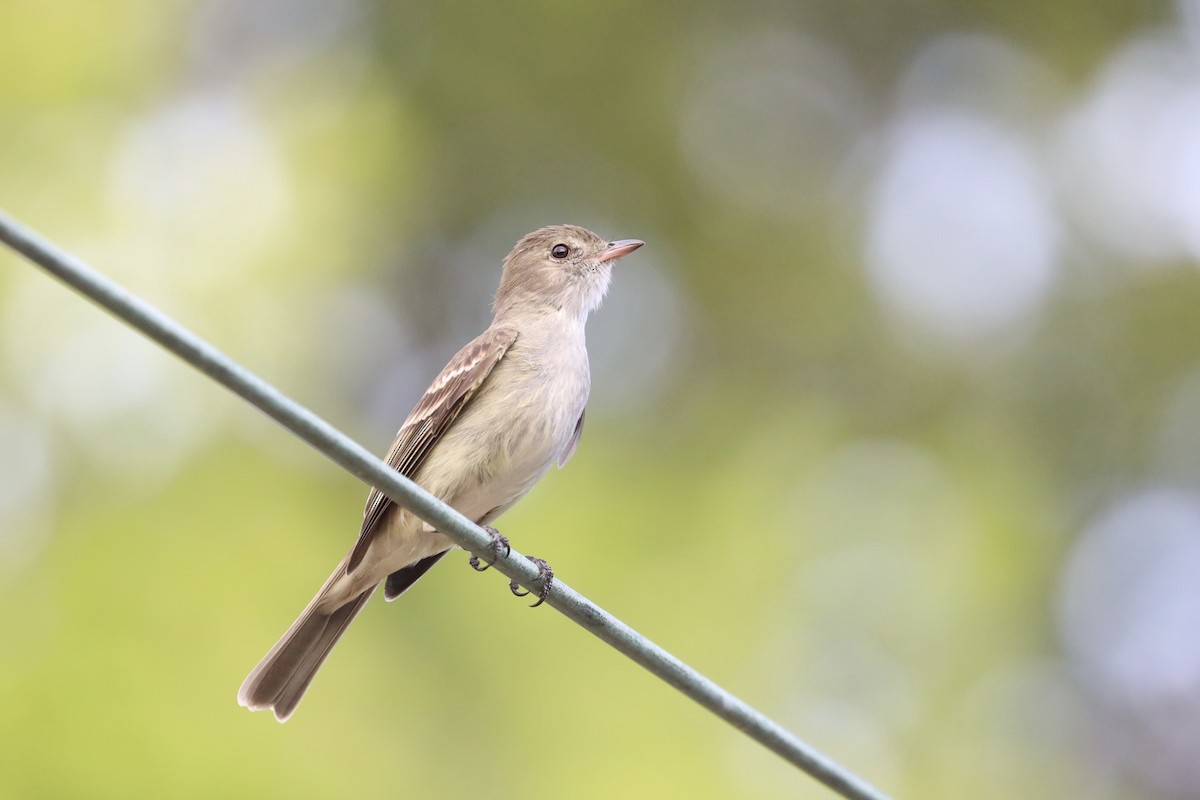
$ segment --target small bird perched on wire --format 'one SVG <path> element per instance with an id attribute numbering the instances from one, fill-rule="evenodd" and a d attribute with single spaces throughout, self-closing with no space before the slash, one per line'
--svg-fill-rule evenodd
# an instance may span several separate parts
<path id="1" fill-rule="evenodd" d="M 505 259 L 491 326 L 457 353 L 436 378 L 401 427 L 387 457 L 388 464 L 484 527 L 522 498 L 555 462 L 562 468 L 572 456 L 580 438 L 591 383 L 584 324 L 608 291 L 613 262 L 644 245 L 638 240 L 606 241 L 580 226 L 564 225 L 541 228 L 523 237 Z M 407 509 L 395 505 L 377 490 L 370 491 L 359 538 L 296 621 L 245 680 L 238 694 L 239 704 L 252 710 L 271 709 L 281 723 L 290 717 L 326 656 L 382 581 L 386 600 L 395 600 L 455 545 Z M 547 595 L 553 575 L 546 563 L 536 559 L 542 574 L 537 606 Z M 507 540 L 492 529 L 494 560 L 507 548 Z M 482 570 L 477 559 L 472 555 L 471 565 Z"/>

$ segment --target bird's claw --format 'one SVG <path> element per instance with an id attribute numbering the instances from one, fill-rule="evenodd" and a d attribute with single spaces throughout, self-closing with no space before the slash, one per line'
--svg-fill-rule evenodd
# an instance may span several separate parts
<path id="1" fill-rule="evenodd" d="M 538 568 L 540 585 L 536 593 L 537 600 L 529 607 L 534 608 L 541 605 L 549 595 L 554 579 L 554 572 L 548 563 L 544 559 L 528 556 L 529 560 L 533 562 Z M 532 593 L 528 590 L 523 589 L 516 580 L 510 580 L 510 590 L 516 597 L 523 597 Z"/>
<path id="2" fill-rule="evenodd" d="M 512 552 L 508 539 L 491 526 L 483 526 L 483 529 L 491 536 L 491 550 L 492 560 L 483 564 L 476 555 L 472 554 L 469 559 L 469 565 L 475 570 L 479 572 L 485 571 L 502 557 L 501 550 L 505 558 Z"/>

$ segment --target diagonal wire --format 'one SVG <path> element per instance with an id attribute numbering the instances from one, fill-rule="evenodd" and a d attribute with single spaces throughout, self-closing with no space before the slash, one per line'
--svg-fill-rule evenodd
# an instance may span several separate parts
<path id="1" fill-rule="evenodd" d="M 379 489 L 387 498 L 406 507 L 463 548 L 485 558 L 491 558 L 491 538 L 481 528 L 395 470 L 309 410 L 295 402 L 147 302 L 134 295 L 0 211 L 0 240 L 64 283 L 238 395 L 363 482 Z M 545 602 L 701 705 L 842 796 L 854 800 L 888 800 L 887 796 L 798 738 L 793 733 L 698 672 L 556 578 Z M 515 549 L 495 564 L 496 569 L 528 589 L 537 588 L 538 568 Z"/>

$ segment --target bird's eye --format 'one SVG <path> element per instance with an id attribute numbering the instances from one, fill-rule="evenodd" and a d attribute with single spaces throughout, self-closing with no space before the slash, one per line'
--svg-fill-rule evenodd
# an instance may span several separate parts
<path id="1" fill-rule="evenodd" d="M 569 249 L 567 245 L 559 243 L 553 246 L 551 253 L 554 258 L 559 259 L 565 259 L 569 254 Z"/>

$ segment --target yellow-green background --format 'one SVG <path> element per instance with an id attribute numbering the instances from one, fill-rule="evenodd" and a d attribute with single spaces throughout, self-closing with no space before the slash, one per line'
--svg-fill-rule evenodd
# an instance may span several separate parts
<path id="1" fill-rule="evenodd" d="M 594 390 L 581 449 L 498 525 L 524 551 L 546 556 L 563 579 L 872 782 L 903 798 L 1185 798 L 1200 788 L 1200 398 L 1200 4 L 1113 0 L 713 2 L 30 2 L 0 2 L 0 205 L 162 308 L 378 452 L 450 353 L 485 325 L 501 257 L 523 232 L 567 220 L 648 245 L 616 268 L 613 292 L 592 323 Z M 497 574 L 476 575 L 454 554 L 397 605 L 370 604 L 286 727 L 236 706 L 235 689 L 355 539 L 365 488 L 264 418 L 6 252 L 0 269 L 0 797 L 821 798 L 829 793 L 547 609 L 528 611 Z"/>

